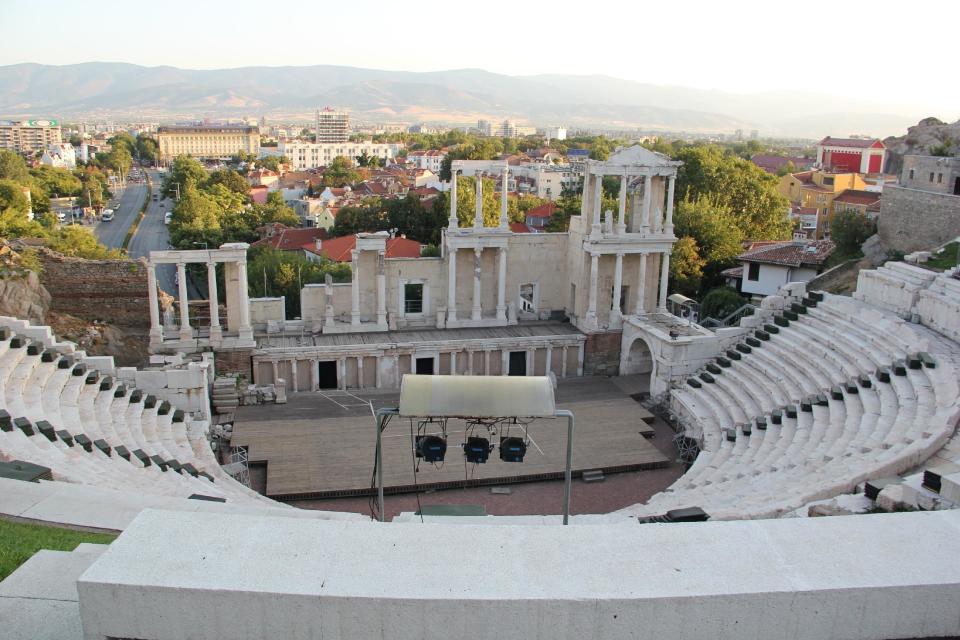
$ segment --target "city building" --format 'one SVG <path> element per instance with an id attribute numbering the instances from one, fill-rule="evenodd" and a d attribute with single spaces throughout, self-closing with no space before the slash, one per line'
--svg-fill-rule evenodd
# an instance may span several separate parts
<path id="1" fill-rule="evenodd" d="M 280 140 L 278 147 L 280 154 L 289 157 L 294 170 L 300 171 L 329 165 L 336 157 L 343 157 L 353 161 L 365 153 L 369 156 L 378 158 L 385 163 L 397 156 L 403 145 L 396 143 L 351 142 L 325 143 L 315 143 L 296 140 Z"/>
<path id="2" fill-rule="evenodd" d="M 63 141 L 61 128 L 57 120 L 26 120 L 20 121 L 0 120 L 0 149 L 6 149 L 21 153 L 32 153 L 46 150 L 51 145 L 60 145 Z"/>
<path id="3" fill-rule="evenodd" d="M 187 155 L 201 159 L 227 159 L 241 151 L 256 156 L 260 153 L 260 139 L 258 126 L 219 125 L 177 125 L 159 127 L 156 135 L 161 163 L 167 163 L 179 155 Z"/>
<path id="4" fill-rule="evenodd" d="M 566 140 L 567 136 L 567 130 L 565 127 L 557 126 L 546 127 L 544 131 L 544 135 L 547 140 Z"/>
<path id="5" fill-rule="evenodd" d="M 407 156 L 407 160 L 415 165 L 417 168 L 431 171 L 436 174 L 440 172 L 443 161 L 447 157 L 447 152 L 442 150 L 432 150 L 421 150 L 408 152 Z"/>
<path id="6" fill-rule="evenodd" d="M 807 282 L 823 272 L 826 261 L 835 249 L 834 242 L 827 240 L 791 241 L 766 244 L 743 253 L 737 258 L 741 263 L 742 274 L 740 288 L 741 293 L 749 295 L 756 300 L 776 293 L 785 284 L 797 282 Z M 729 270 L 724 274 L 729 275 Z"/>
<path id="7" fill-rule="evenodd" d="M 786 175 L 781 178 L 778 189 L 794 206 L 817 210 L 819 228 L 817 232 L 817 239 L 829 236 L 829 226 L 834 211 L 833 204 L 835 199 L 847 190 L 865 191 L 867 185 L 859 173 L 833 173 L 823 170 L 809 171 Z"/>
<path id="8" fill-rule="evenodd" d="M 330 107 L 326 107 L 322 110 L 316 110 L 315 127 L 315 131 L 316 137 L 315 142 L 321 144 L 346 142 L 349 137 L 350 127 L 349 120 L 350 122 L 349 113 L 345 111 L 336 111 Z"/>
<path id="9" fill-rule="evenodd" d="M 861 214 L 871 218 L 875 218 L 879 215 L 881 204 L 881 192 L 851 189 L 843 192 L 838 196 L 833 199 L 832 216 L 842 212 L 853 212 Z"/>
<path id="10" fill-rule="evenodd" d="M 40 160 L 41 164 L 48 166 L 60 168 L 73 169 L 76 167 L 76 149 L 70 143 L 57 143 L 48 145 Z"/>
<path id="11" fill-rule="evenodd" d="M 879 139 L 853 138 L 832 138 L 828 136 L 823 139 L 817 144 L 816 167 L 834 172 L 863 173 L 879 173 L 883 171 L 885 155 L 885 147 Z"/>

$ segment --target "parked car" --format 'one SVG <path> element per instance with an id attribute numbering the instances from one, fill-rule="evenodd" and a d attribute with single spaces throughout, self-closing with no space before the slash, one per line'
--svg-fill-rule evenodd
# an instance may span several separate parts
<path id="1" fill-rule="evenodd" d="M 114 209 L 105 209 L 103 212 L 101 217 L 102 221 L 111 221 L 114 216 Z"/>
<path id="2" fill-rule="evenodd" d="M 58 221 L 62 223 L 63 222 L 65 221 L 67 216 L 66 212 L 62 211 L 58 211 L 56 215 L 57 215 Z"/>
<path id="3" fill-rule="evenodd" d="M 164 220 L 164 224 L 169 225 L 172 219 L 172 212 L 166 212 Z"/>

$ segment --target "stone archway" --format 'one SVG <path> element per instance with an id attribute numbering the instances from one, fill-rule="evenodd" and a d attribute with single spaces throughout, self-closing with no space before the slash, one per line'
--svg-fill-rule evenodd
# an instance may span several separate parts
<path id="1" fill-rule="evenodd" d="M 648 375 L 652 373 L 654 362 L 652 351 L 647 343 L 644 339 L 638 337 L 632 342 L 628 351 L 627 356 L 621 368 L 621 375 L 637 375 L 644 374 Z"/>

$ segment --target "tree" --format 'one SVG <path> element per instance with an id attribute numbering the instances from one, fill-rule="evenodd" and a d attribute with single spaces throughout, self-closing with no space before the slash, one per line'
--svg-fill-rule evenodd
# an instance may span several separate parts
<path id="1" fill-rule="evenodd" d="M 36 184 L 42 188 L 48 197 L 71 197 L 80 195 L 83 187 L 81 180 L 74 174 L 65 169 L 46 166 L 40 166 L 29 171 Z"/>
<path id="2" fill-rule="evenodd" d="M 22 157 L 16 153 L 12 151 L 4 149 L 0 149 L 0 179 L 12 180 L 22 184 L 28 180 L 29 176 L 26 163 Z"/>
<path id="3" fill-rule="evenodd" d="M 30 209 L 30 203 L 23 189 L 23 186 L 12 180 L 6 179 L 0 180 L 0 211 L 9 212 L 26 217 Z"/>
<path id="4" fill-rule="evenodd" d="M 110 249 L 99 243 L 89 228 L 74 225 L 70 225 L 60 229 L 47 240 L 47 247 L 65 255 L 94 260 L 109 259 L 119 259 L 123 257 L 123 252 L 117 249 Z"/>
<path id="5" fill-rule="evenodd" d="M 250 185 L 245 178 L 236 171 L 231 169 L 218 169 L 211 173 L 207 182 L 209 186 L 220 184 L 235 193 L 247 196 L 250 190 Z"/>
<path id="6" fill-rule="evenodd" d="M 700 257 L 696 241 L 691 236 L 684 236 L 674 244 L 670 262 L 670 276 L 672 284 L 670 289 L 687 296 L 696 296 L 699 291 L 703 274 L 702 270 L 707 261 Z"/>
<path id="7" fill-rule="evenodd" d="M 731 154 L 714 145 L 686 146 L 675 157 L 684 163 L 678 171 L 676 186 L 677 197 L 695 202 L 703 196 L 709 196 L 714 205 L 723 207 L 734 215 L 735 224 L 745 237 L 752 240 L 769 240 L 789 238 L 792 225 L 787 215 L 789 203 L 777 190 L 778 180 L 750 162 Z"/>
<path id="8" fill-rule="evenodd" d="M 198 187 L 207 183 L 208 173 L 201 163 L 190 156 L 180 155 L 175 158 L 171 164 L 164 181 L 161 193 L 164 198 L 174 198 L 178 188 L 182 191 L 186 188 L 186 183 L 191 182 Z"/>
<path id="9" fill-rule="evenodd" d="M 700 319 L 713 318 L 719 320 L 740 308 L 746 302 L 735 289 L 728 287 L 719 287 L 708 292 L 701 302 L 700 307 Z"/>
<path id="10" fill-rule="evenodd" d="M 876 232 L 876 224 L 862 213 L 852 210 L 846 210 L 836 213 L 833 217 L 831 228 L 831 239 L 835 242 L 838 252 L 845 256 L 853 256 L 859 254 L 861 247 L 866 240 Z"/>
<path id="11" fill-rule="evenodd" d="M 591 159 L 604 161 L 608 159 L 613 149 L 611 141 L 601 134 L 593 140 L 589 156 Z"/>
<path id="12" fill-rule="evenodd" d="M 285 155 L 283 156 L 266 156 L 256 160 L 257 164 L 262 168 L 276 172 L 280 172 L 282 169 L 282 165 L 290 164 L 290 159 Z"/>
<path id="13" fill-rule="evenodd" d="M 159 151 L 157 142 L 155 139 L 143 134 L 138 134 L 136 141 L 136 155 L 143 164 L 156 165 L 159 159 Z"/>
<path id="14" fill-rule="evenodd" d="M 360 175 L 352 165 L 350 160 L 342 156 L 338 156 L 332 160 L 323 173 L 324 185 L 337 188 L 354 184 L 360 180 Z"/>

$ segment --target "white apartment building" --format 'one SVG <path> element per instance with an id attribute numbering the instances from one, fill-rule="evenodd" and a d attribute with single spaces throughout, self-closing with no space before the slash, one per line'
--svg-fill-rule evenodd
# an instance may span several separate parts
<path id="1" fill-rule="evenodd" d="M 280 140 L 278 148 L 279 152 L 289 158 L 295 170 L 305 170 L 328 165 L 337 157 L 344 157 L 354 161 L 365 152 L 369 156 L 378 158 L 384 161 L 393 159 L 403 147 L 403 144 L 387 143 L 357 142 L 325 143 L 314 143 L 295 140 Z"/>
<path id="2" fill-rule="evenodd" d="M 197 158 L 226 159 L 240 151 L 259 156 L 260 144 L 259 128 L 254 126 L 218 125 L 183 126 L 160 126 L 156 134 L 161 162 L 167 162 L 180 155 L 188 155 Z"/>
<path id="3" fill-rule="evenodd" d="M 76 168 L 76 150 L 71 144 L 66 143 L 49 144 L 40 161 L 43 165 L 61 168 L 72 169 Z"/>
<path id="4" fill-rule="evenodd" d="M 6 149 L 21 153 L 29 153 L 46 150 L 49 145 L 62 143 L 62 132 L 59 123 L 55 120 L 28 120 L 20 121 L 0 120 L 0 149 Z"/>
<path id="5" fill-rule="evenodd" d="M 443 162 L 448 153 L 440 150 L 420 150 L 418 151 L 412 151 L 407 154 L 407 159 L 419 169 L 425 169 L 435 173 L 439 173 Z"/>
<path id="6" fill-rule="evenodd" d="M 545 137 L 549 140 L 566 140 L 567 136 L 567 131 L 565 127 L 555 126 L 545 128 L 544 133 Z"/>
<path id="7" fill-rule="evenodd" d="M 560 197 L 564 186 L 575 185 L 583 175 L 583 168 L 568 164 L 556 165 L 540 163 L 523 163 L 511 168 L 514 176 L 530 178 L 534 183 L 534 190 L 529 193 L 537 197 L 554 201 Z"/>

